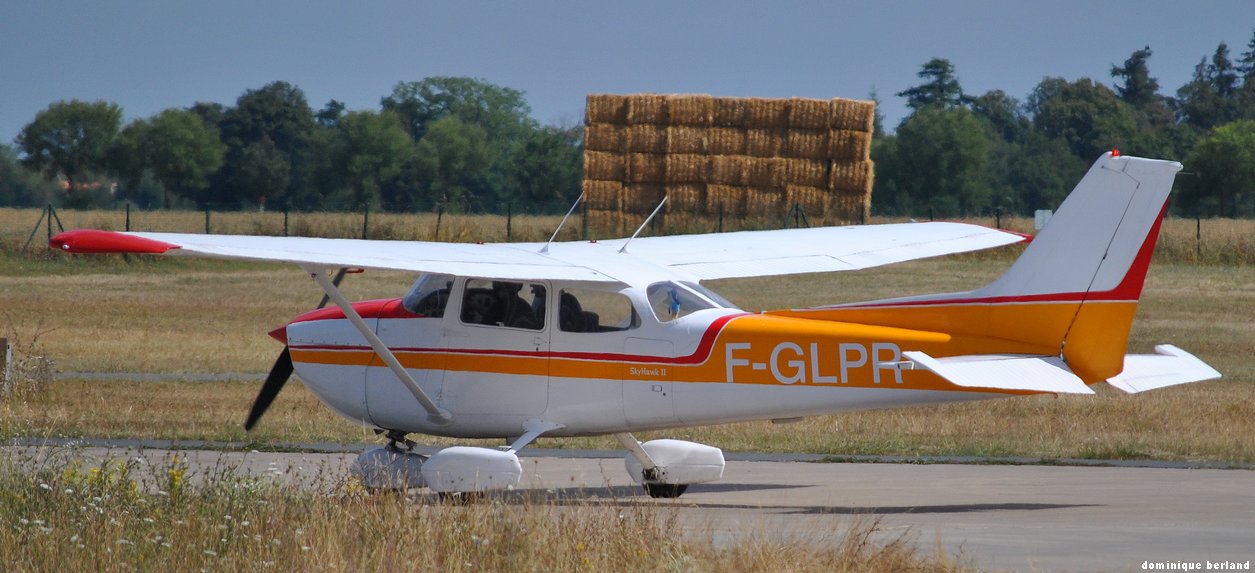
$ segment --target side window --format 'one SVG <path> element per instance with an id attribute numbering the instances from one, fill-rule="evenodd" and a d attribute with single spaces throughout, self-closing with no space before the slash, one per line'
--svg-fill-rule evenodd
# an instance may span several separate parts
<path id="1" fill-rule="evenodd" d="M 699 310 L 715 307 L 712 303 L 696 295 L 686 288 L 674 282 L 662 282 L 650 285 L 647 289 L 647 296 L 651 307 L 659 322 L 668 322 L 687 315 Z"/>
<path id="2" fill-rule="evenodd" d="M 465 324 L 473 324 L 539 330 L 543 328 L 545 314 L 546 288 L 543 284 L 509 281 L 478 279 L 468 279 L 463 296 L 460 317 Z"/>
<path id="3" fill-rule="evenodd" d="M 453 281 L 452 275 L 438 274 L 427 274 L 420 277 L 402 301 L 403 307 L 410 312 L 423 316 L 437 318 L 443 317 Z"/>
<path id="4" fill-rule="evenodd" d="M 584 333 L 596 333 L 622 331 L 638 327 L 640 323 L 639 315 L 635 311 L 629 298 L 621 293 L 577 288 L 561 289 L 559 300 L 558 325 L 563 332 Z"/>

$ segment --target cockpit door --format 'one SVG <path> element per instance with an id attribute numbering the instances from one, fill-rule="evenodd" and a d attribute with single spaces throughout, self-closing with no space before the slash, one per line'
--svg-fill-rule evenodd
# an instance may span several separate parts
<path id="1" fill-rule="evenodd" d="M 488 415 L 501 417 L 540 416 L 548 404 L 550 328 L 549 312 L 550 285 L 543 281 L 507 281 L 471 278 L 460 281 L 463 290 L 450 301 L 444 328 L 445 361 L 440 404 L 455 414 Z"/>
<path id="2" fill-rule="evenodd" d="M 666 423 L 675 420 L 675 412 L 673 402 L 673 386 L 667 364 L 650 363 L 646 357 L 670 357 L 674 356 L 673 345 L 671 341 L 630 337 L 625 340 L 624 348 L 628 361 L 624 362 L 622 388 L 625 419 L 629 425 L 646 425 Z"/>

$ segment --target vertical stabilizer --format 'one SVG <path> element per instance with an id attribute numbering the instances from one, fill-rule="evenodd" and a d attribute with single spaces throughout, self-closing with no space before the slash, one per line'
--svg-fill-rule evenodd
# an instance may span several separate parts
<path id="1" fill-rule="evenodd" d="M 794 313 L 808 317 L 934 331 L 1006 341 L 1008 348 L 1027 345 L 1043 354 L 1062 356 L 1070 369 L 1087 383 L 1111 378 L 1121 371 L 1129 332 L 1174 178 L 1181 167 L 1180 163 L 1106 154 L 1097 160 L 1048 223 L 1005 274 L 983 288 L 970 292 L 920 296 L 844 305 Z"/>

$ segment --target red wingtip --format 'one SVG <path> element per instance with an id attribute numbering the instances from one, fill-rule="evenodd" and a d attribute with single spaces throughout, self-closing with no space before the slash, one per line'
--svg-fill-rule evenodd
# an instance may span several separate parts
<path id="1" fill-rule="evenodd" d="M 69 253 L 82 254 L 130 253 L 141 254 L 163 254 L 172 249 L 181 248 L 177 245 L 119 232 L 96 230 L 75 230 L 59 233 L 49 240 L 49 247 Z"/>

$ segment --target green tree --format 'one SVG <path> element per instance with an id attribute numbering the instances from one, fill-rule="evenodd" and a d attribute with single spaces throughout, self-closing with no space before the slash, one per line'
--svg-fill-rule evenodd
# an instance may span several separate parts
<path id="1" fill-rule="evenodd" d="M 41 206 L 50 202 L 57 192 L 57 187 L 34 172 L 27 169 L 22 166 L 14 149 L 7 145 L 0 144 L 0 205 L 7 206 Z"/>
<path id="2" fill-rule="evenodd" d="M 907 98 L 907 105 L 917 111 L 931 106 L 953 107 L 963 104 L 966 100 L 957 77 L 953 66 L 949 60 L 941 58 L 933 58 L 924 64 L 917 76 L 928 81 L 924 83 L 895 94 L 901 97 Z"/>
<path id="3" fill-rule="evenodd" d="M 147 171 L 162 186 L 162 208 L 171 207 L 170 192 L 189 198 L 203 197 L 212 176 L 222 166 L 225 147 L 220 140 L 217 130 L 206 125 L 199 114 L 189 110 L 168 109 L 149 120 L 137 120 L 128 125 L 119 136 L 113 153 L 116 172 L 136 185 Z"/>
<path id="4" fill-rule="evenodd" d="M 1117 85 L 1116 90 L 1122 100 L 1135 107 L 1140 108 L 1153 105 L 1161 100 L 1158 95 L 1159 85 L 1157 79 L 1150 76 L 1147 61 L 1153 52 L 1148 45 L 1141 50 L 1137 50 L 1125 61 L 1123 66 L 1112 66 L 1111 76 L 1123 79 L 1123 85 Z"/>
<path id="5" fill-rule="evenodd" d="M 289 206 L 306 206 L 318 203 L 317 191 L 311 183 L 312 160 L 311 146 L 315 125 L 314 115 L 302 90 L 286 82 L 276 81 L 255 90 L 248 90 L 238 98 L 236 106 L 224 111 L 220 124 L 222 141 L 227 147 L 224 164 L 209 193 L 204 199 L 206 203 L 233 204 L 278 202 Z M 266 174 L 272 174 L 284 181 L 281 186 L 274 181 L 259 180 Z"/>
<path id="6" fill-rule="evenodd" d="M 989 207 L 990 193 L 984 177 L 990 145 L 984 125 L 969 109 L 959 107 L 951 108 L 931 107 L 915 111 L 899 128 L 892 148 L 881 148 L 880 153 L 889 152 L 888 163 L 892 170 L 885 175 L 888 179 L 882 188 L 887 196 L 879 198 L 884 212 L 919 216 L 928 210 L 938 217 L 979 213 Z"/>
<path id="7" fill-rule="evenodd" d="M 495 85 L 479 79 L 462 77 L 430 77 L 418 82 L 401 82 L 396 85 L 391 95 L 380 100 L 383 110 L 396 113 L 416 142 L 424 140 L 436 122 L 449 118 L 457 119 L 462 125 L 477 127 L 486 136 L 486 142 L 480 151 L 486 154 L 473 170 L 462 174 L 458 187 L 472 200 L 463 207 L 500 211 L 515 193 L 510 187 L 515 167 L 511 162 L 517 155 L 517 148 L 529 134 L 539 127 L 529 116 L 530 109 L 521 91 Z M 431 149 L 435 143 L 429 143 L 426 148 Z"/>
<path id="8" fill-rule="evenodd" d="M 563 129 L 556 127 L 544 127 L 528 133 L 517 148 L 511 161 L 513 200 L 522 202 L 530 211 L 559 210 L 573 202 L 580 192 L 582 173 L 581 167 L 582 157 L 581 145 L 582 128 Z"/>
<path id="9" fill-rule="evenodd" d="M 41 172 L 50 180 L 60 176 L 66 180 L 66 205 L 81 206 L 87 198 L 80 189 L 89 172 L 106 170 L 108 166 L 108 151 L 120 128 L 122 109 L 115 104 L 102 101 L 88 102 L 74 100 L 56 102 L 37 114 L 34 120 L 23 128 L 15 140 L 24 156 L 23 164 Z"/>
<path id="10" fill-rule="evenodd" d="M 1016 142 L 1022 140 L 1032 127 L 1030 121 L 1022 111 L 1022 107 L 1018 101 L 1001 90 L 991 90 L 980 96 L 971 99 L 971 108 L 974 114 L 988 123 L 996 136 L 1007 142 Z"/>
<path id="11" fill-rule="evenodd" d="M 1117 148 L 1133 153 L 1139 152 L 1137 118 L 1132 108 L 1118 98 L 1110 88 L 1086 78 L 1071 82 L 1058 78 L 1047 78 L 1040 83 L 1029 98 L 1028 108 L 1032 116 L 1035 128 L 1048 137 L 1062 139 L 1076 157 L 1090 163 L 1104 152 Z"/>
<path id="12" fill-rule="evenodd" d="M 348 113 L 337 120 L 326 154 L 324 178 L 335 186 L 340 193 L 347 193 L 347 206 L 357 210 L 366 207 L 378 207 L 381 201 L 381 191 L 395 179 L 415 153 L 414 145 L 394 113 L 361 111 Z"/>
<path id="13" fill-rule="evenodd" d="M 418 143 L 416 168 L 433 203 L 451 211 L 472 211 L 484 198 L 476 195 L 474 175 L 484 170 L 492 159 L 485 130 L 477 125 L 465 123 L 454 116 L 447 116 L 430 124 L 425 135 Z"/>
<path id="14" fill-rule="evenodd" d="M 1255 216 L 1255 120 L 1244 120 L 1221 126 L 1197 144 L 1184 163 L 1187 171 L 1194 173 L 1193 177 L 1181 177 L 1180 211 L 1203 216 L 1246 217 Z"/>

